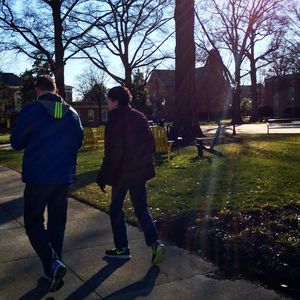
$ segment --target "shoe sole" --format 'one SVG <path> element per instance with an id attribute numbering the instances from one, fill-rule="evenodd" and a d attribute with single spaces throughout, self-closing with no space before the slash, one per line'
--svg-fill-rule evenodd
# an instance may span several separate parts
<path id="1" fill-rule="evenodd" d="M 159 245 L 156 250 L 156 254 L 154 258 L 152 263 L 157 266 L 158 265 L 163 262 L 166 250 L 166 249 L 165 245 Z"/>
<path id="2" fill-rule="evenodd" d="M 129 255 L 111 255 L 105 254 L 105 257 L 110 258 L 122 259 L 127 260 L 131 259 L 131 256 Z"/>
<path id="3" fill-rule="evenodd" d="M 53 276 L 53 278 L 49 288 L 49 292 L 53 292 L 56 291 L 58 286 L 59 286 L 60 282 L 63 278 L 65 275 L 67 270 L 66 267 L 61 265 L 58 268 L 55 272 Z"/>

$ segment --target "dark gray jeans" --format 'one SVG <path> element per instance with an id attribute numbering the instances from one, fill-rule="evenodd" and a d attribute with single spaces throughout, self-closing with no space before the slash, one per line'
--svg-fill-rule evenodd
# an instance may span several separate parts
<path id="1" fill-rule="evenodd" d="M 24 192 L 24 221 L 26 232 L 32 246 L 42 261 L 44 266 L 45 275 L 51 275 L 50 269 L 51 265 L 51 260 L 55 258 L 61 259 L 65 228 L 67 215 L 68 197 L 69 184 L 51 185 L 44 185 L 26 184 Z M 44 212 L 47 206 L 48 215 L 47 228 L 44 225 Z"/>
<path id="2" fill-rule="evenodd" d="M 112 186 L 112 195 L 110 209 L 110 216 L 112 229 L 113 233 L 114 241 L 116 248 L 123 248 L 128 247 L 127 232 L 126 230 L 125 217 L 123 206 L 125 197 L 128 190 L 129 190 L 131 200 L 134 210 L 134 212 L 139 222 L 144 233 L 146 244 L 150 247 L 158 238 L 157 231 L 150 212 L 148 206 L 147 200 L 146 183 L 141 184 L 132 186 L 117 188 Z"/>

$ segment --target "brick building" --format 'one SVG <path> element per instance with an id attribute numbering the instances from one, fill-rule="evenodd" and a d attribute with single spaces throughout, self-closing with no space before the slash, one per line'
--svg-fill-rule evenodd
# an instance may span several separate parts
<path id="1" fill-rule="evenodd" d="M 263 105 L 271 108 L 273 112 L 273 117 L 279 118 L 286 117 L 300 117 L 300 73 L 295 73 L 297 74 L 292 74 L 281 76 L 272 77 L 265 80 L 265 100 Z"/>
<path id="2" fill-rule="evenodd" d="M 230 85 L 225 79 L 223 75 L 223 67 L 220 55 L 214 50 L 209 53 L 205 66 L 200 68 L 196 68 L 196 94 L 197 112 L 199 119 L 214 119 L 226 116 L 232 101 L 232 94 Z M 153 106 L 153 118 L 159 119 L 164 118 L 172 121 L 174 114 L 176 102 L 175 101 L 175 70 L 154 70 L 151 75 L 147 84 L 150 96 L 150 100 Z"/>
<path id="3" fill-rule="evenodd" d="M 81 102 L 74 102 L 70 105 L 76 110 L 80 117 L 83 126 L 86 127 L 97 127 L 101 124 L 105 123 L 107 120 L 108 108 L 106 104 L 107 103 L 102 103 L 101 106 L 101 111 L 100 113 L 99 105 L 97 102 L 93 101 L 85 101 Z"/>
<path id="4" fill-rule="evenodd" d="M 16 112 L 20 111 L 21 107 L 22 107 L 22 103 L 20 95 L 20 90 L 23 84 L 21 78 L 16 75 L 12 73 L 4 73 L 0 72 L 0 125 L 3 127 L 8 127 L 12 126 L 10 122 L 11 118 L 15 119 Z"/>

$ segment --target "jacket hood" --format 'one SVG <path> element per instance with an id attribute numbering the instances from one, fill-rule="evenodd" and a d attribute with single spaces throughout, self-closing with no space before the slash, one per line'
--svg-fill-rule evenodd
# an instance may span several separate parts
<path id="1" fill-rule="evenodd" d="M 49 115 L 56 119 L 62 119 L 66 113 L 67 113 L 70 108 L 70 107 L 59 95 L 52 93 L 48 93 L 38 97 L 37 101 L 45 108 Z"/>

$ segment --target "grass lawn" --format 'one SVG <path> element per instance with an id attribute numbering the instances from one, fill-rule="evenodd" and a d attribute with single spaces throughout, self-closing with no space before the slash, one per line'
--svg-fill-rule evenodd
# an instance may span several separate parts
<path id="1" fill-rule="evenodd" d="M 165 157 L 157 157 L 157 177 L 149 182 L 148 186 L 149 196 L 149 203 L 154 219 L 160 219 L 170 216 L 180 215 L 186 212 L 196 210 L 206 211 L 215 210 L 223 212 L 234 210 L 253 209 L 265 207 L 278 207 L 290 204 L 300 204 L 299 190 L 300 170 L 300 135 L 273 135 L 249 136 L 238 136 L 237 140 L 231 139 L 216 147 L 225 155 L 221 158 L 205 153 L 204 159 L 196 160 L 196 148 L 191 146 L 182 149 L 180 156 L 174 152 L 171 160 L 167 161 Z M 107 194 L 100 193 L 98 188 L 94 181 L 98 169 L 103 155 L 101 151 L 79 151 L 77 171 L 78 175 L 77 183 L 71 188 L 71 195 L 108 212 L 110 197 L 110 188 L 107 189 Z M 10 150 L 1 150 L 0 155 L 0 165 L 20 171 L 21 167 L 21 153 Z M 129 201 L 126 202 L 127 217 L 131 221 L 135 220 Z"/>
<path id="2" fill-rule="evenodd" d="M 149 182 L 148 186 L 149 194 L 149 202 L 154 218 L 159 219 L 169 216 L 179 215 L 192 210 L 216 210 L 224 212 L 237 209 L 252 209 L 270 206 L 275 207 L 290 204 L 300 203 L 299 194 L 300 164 L 300 136 L 278 136 L 272 135 L 270 136 L 249 136 L 239 139 L 239 143 L 229 143 L 217 146 L 219 150 L 224 154 L 223 158 L 214 157 L 208 154 L 201 160 L 195 160 L 196 154 L 196 147 L 187 147 L 183 149 L 180 155 L 174 155 L 169 162 L 162 157 L 157 159 L 157 177 Z M 101 161 L 101 154 L 94 151 L 80 152 L 78 163 L 78 181 L 71 191 L 73 195 L 97 206 L 104 210 L 108 210 L 110 195 L 99 194 L 99 189 L 93 182 L 96 171 Z M 132 222 L 134 218 L 129 202 L 126 206 L 128 216 Z"/>
<path id="3" fill-rule="evenodd" d="M 300 191 L 299 187 L 300 175 L 300 135 L 253 135 L 230 137 L 225 137 L 223 143 L 215 147 L 225 155 L 221 158 L 205 153 L 205 158 L 196 160 L 196 147 L 185 147 L 178 156 L 175 151 L 169 161 L 165 157 L 156 157 L 157 176 L 148 183 L 149 203 L 153 216 L 157 221 L 160 237 L 165 241 L 170 241 L 179 246 L 198 253 L 217 264 L 231 276 L 240 273 L 251 279 L 260 281 L 271 287 L 293 296 L 299 294 L 299 284 L 295 275 L 300 273 L 299 260 L 300 237 L 298 228 L 300 215 Z M 107 194 L 100 193 L 98 187 L 94 182 L 103 155 L 101 151 L 80 151 L 78 156 L 77 183 L 71 187 L 71 196 L 108 212 L 110 200 L 110 189 L 107 187 Z M 11 150 L 0 150 L 0 165 L 21 171 L 22 153 Z M 132 222 L 136 221 L 128 198 L 125 204 L 127 220 Z"/>

